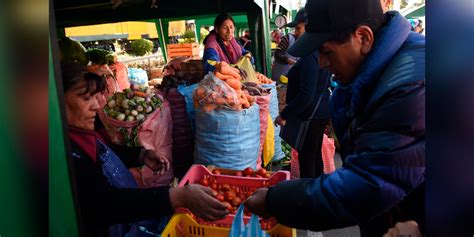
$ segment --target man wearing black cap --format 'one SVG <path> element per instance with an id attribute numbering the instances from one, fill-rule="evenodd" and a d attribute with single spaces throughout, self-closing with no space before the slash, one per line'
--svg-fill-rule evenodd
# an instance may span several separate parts
<path id="1" fill-rule="evenodd" d="M 274 60 L 272 67 L 272 80 L 278 81 L 281 75 L 287 75 L 287 74 L 291 67 L 295 64 L 299 57 L 295 57 L 287 53 L 288 48 L 305 32 L 305 25 L 306 19 L 304 7 L 297 12 L 294 21 L 286 24 L 281 28 L 288 27 L 295 28 L 293 33 L 288 34 L 283 37 L 278 45 L 278 49 L 275 51 Z"/>
<path id="2" fill-rule="evenodd" d="M 281 224 L 297 228 L 319 231 L 359 224 L 362 236 L 381 236 L 398 221 L 414 220 L 419 224 L 420 230 L 424 233 L 425 129 L 425 86 L 425 43 L 424 36 L 411 32 L 409 22 L 397 12 L 388 12 L 383 14 L 380 0 L 308 0 L 306 6 L 307 16 L 306 33 L 289 49 L 289 53 L 300 57 L 319 48 L 319 64 L 333 73 L 339 85 L 330 99 L 331 116 L 335 131 L 341 145 L 340 152 L 344 162 L 343 167 L 328 175 L 323 174 L 318 179 L 305 179 L 282 182 L 269 189 L 260 189 L 244 203 L 249 210 L 263 216 L 273 215 Z"/>

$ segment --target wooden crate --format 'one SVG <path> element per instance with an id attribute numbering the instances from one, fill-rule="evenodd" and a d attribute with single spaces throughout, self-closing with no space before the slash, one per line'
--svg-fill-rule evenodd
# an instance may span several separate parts
<path id="1" fill-rule="evenodd" d="M 196 43 L 189 43 L 185 44 L 171 44 L 167 45 L 168 55 L 169 58 L 172 58 L 181 56 L 190 57 L 194 57 L 199 56 L 199 45 Z"/>

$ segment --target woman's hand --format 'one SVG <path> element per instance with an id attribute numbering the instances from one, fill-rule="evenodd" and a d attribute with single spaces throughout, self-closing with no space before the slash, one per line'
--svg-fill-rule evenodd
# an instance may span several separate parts
<path id="1" fill-rule="evenodd" d="M 286 120 L 284 119 L 279 115 L 278 115 L 275 120 L 274 122 L 276 126 L 277 125 L 284 126 L 286 124 Z"/>
<path id="2" fill-rule="evenodd" d="M 139 156 L 139 160 L 141 161 L 148 167 L 156 174 L 162 175 L 165 171 L 169 170 L 170 166 L 170 162 L 165 158 L 158 156 L 154 150 L 150 149 L 142 149 L 140 152 Z"/>
<path id="3" fill-rule="evenodd" d="M 213 197 L 212 190 L 211 188 L 202 186 L 197 184 L 192 184 L 183 187 L 171 188 L 170 191 L 170 196 L 171 204 L 173 208 L 182 207 L 187 208 L 194 214 L 198 217 L 208 221 L 213 221 L 217 220 L 222 219 L 229 213 L 225 205 Z"/>
<path id="4" fill-rule="evenodd" d="M 251 212 L 257 214 L 258 216 L 266 218 L 270 216 L 266 210 L 266 206 L 265 202 L 267 193 L 268 192 L 268 188 L 260 188 L 254 192 L 252 196 L 251 196 L 243 202 L 244 206 Z"/>

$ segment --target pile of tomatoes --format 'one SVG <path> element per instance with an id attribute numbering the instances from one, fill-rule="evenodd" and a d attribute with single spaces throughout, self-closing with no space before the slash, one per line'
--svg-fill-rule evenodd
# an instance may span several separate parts
<path id="1" fill-rule="evenodd" d="M 246 177 L 265 178 L 270 178 L 271 174 L 266 171 L 266 169 L 262 168 L 258 169 L 255 171 L 250 167 L 248 167 L 241 171 L 234 171 L 230 173 L 228 172 L 225 173 L 225 175 L 230 175 L 235 176 Z M 212 172 L 213 174 L 220 175 L 222 174 L 220 170 L 218 169 L 213 169 Z"/>
<path id="2" fill-rule="evenodd" d="M 226 183 L 217 183 L 215 176 L 204 175 L 200 182 L 201 185 L 206 186 L 211 188 L 213 192 L 213 196 L 225 205 L 231 214 L 235 214 L 236 211 L 242 202 L 252 195 L 256 188 L 244 187 L 234 185 L 230 185 Z M 262 187 L 269 186 L 265 181 Z M 249 215 L 251 213 L 245 213 Z"/>

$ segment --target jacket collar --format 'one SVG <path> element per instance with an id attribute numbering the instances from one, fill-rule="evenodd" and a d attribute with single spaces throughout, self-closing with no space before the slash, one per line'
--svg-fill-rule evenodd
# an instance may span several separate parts
<path id="1" fill-rule="evenodd" d="M 377 81 L 386 66 L 399 50 L 407 38 L 410 32 L 410 23 L 399 13 L 395 11 L 386 12 L 387 24 L 383 27 L 382 27 L 377 35 L 374 43 L 372 52 L 368 56 L 360 68 L 350 88 L 352 92 L 350 103 L 350 107 L 348 111 L 348 116 L 351 117 L 361 112 L 362 112 Z"/>

